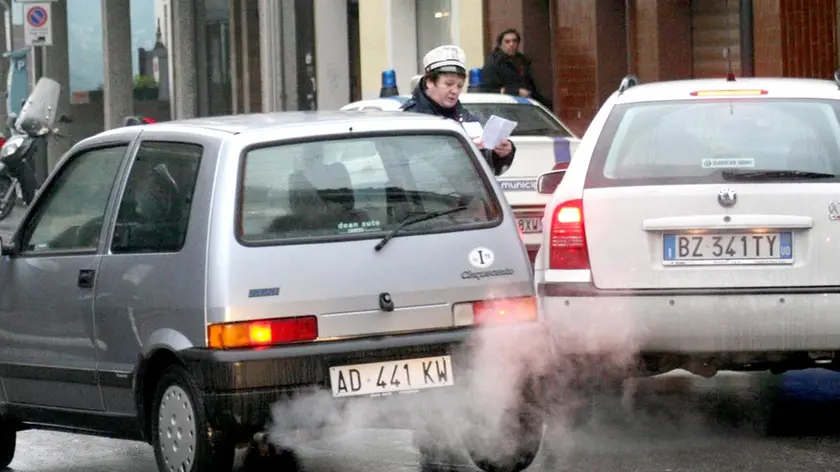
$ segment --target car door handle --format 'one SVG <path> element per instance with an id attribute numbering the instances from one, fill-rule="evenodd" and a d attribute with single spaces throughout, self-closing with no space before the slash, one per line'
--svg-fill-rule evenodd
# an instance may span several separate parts
<path id="1" fill-rule="evenodd" d="M 78 277 L 78 286 L 82 288 L 92 288 L 93 286 L 95 275 L 95 270 L 80 270 Z"/>

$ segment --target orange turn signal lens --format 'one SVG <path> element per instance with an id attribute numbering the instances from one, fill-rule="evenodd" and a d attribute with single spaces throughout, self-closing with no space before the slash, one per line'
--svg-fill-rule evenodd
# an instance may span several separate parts
<path id="1" fill-rule="evenodd" d="M 208 343 L 210 348 L 217 349 L 226 349 L 269 346 L 279 344 L 311 341 L 318 338 L 318 325 L 316 316 L 299 317 L 216 324 L 208 326 Z"/>
<path id="2" fill-rule="evenodd" d="M 537 305 L 535 297 L 524 297 L 520 298 L 485 300 L 468 303 L 456 304 L 453 308 L 454 325 L 459 326 L 480 325 L 536 321 L 538 317 Z"/>
<path id="3" fill-rule="evenodd" d="M 705 91 L 697 91 L 691 92 L 690 96 L 746 96 L 765 95 L 769 92 L 766 90 L 709 90 Z"/>

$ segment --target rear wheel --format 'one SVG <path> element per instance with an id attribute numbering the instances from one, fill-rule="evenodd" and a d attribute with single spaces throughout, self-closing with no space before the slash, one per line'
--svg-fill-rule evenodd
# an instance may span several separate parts
<path id="1" fill-rule="evenodd" d="M 14 188 L 14 182 L 7 173 L 0 174 L 0 220 L 7 218 L 12 213 L 17 201 L 17 193 Z M 8 194 L 9 198 L 4 198 Z"/>
<path id="2" fill-rule="evenodd" d="M 187 371 L 181 366 L 174 365 L 167 368 L 160 378 L 154 399 L 151 420 L 152 441 L 159 470 L 163 472 L 177 471 L 182 472 L 229 472 L 233 466 L 235 451 L 235 445 L 224 433 L 212 427 L 207 418 L 202 400 Z"/>
<path id="3" fill-rule="evenodd" d="M 7 422 L 0 422 L 0 469 L 8 467 L 10 465 L 14 458 L 16 446 L 16 434 L 17 430 L 14 424 L 11 424 Z"/>
<path id="4" fill-rule="evenodd" d="M 422 472 L 451 472 L 462 470 L 464 464 L 468 462 L 459 451 L 457 441 L 447 437 L 446 432 L 423 428 L 414 431 L 413 436 L 414 444 L 420 455 L 420 466 Z"/>
<path id="5" fill-rule="evenodd" d="M 463 435 L 463 442 L 472 461 L 481 469 L 486 472 L 521 472 L 530 466 L 536 458 L 540 450 L 545 432 L 545 426 L 542 410 L 532 403 L 524 402 L 517 409 L 506 412 L 499 427 L 489 428 L 482 428 L 480 421 L 475 424 L 475 429 Z"/>

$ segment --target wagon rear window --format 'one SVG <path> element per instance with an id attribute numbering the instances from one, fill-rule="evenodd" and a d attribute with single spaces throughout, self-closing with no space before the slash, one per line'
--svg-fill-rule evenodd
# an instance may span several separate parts
<path id="1" fill-rule="evenodd" d="M 617 106 L 608 119 L 595 150 L 586 187 L 641 185 L 680 185 L 702 183 L 724 183 L 736 180 L 836 182 L 830 175 L 840 175 L 840 104 L 835 100 L 736 97 L 729 99 L 719 98 L 631 104 Z M 807 174 L 821 174 L 817 180 Z"/>
<path id="2" fill-rule="evenodd" d="M 239 232 L 244 243 L 268 243 L 299 239 L 380 236 L 406 219 L 417 215 L 460 207 L 465 209 L 408 226 L 404 233 L 454 230 L 482 227 L 501 218 L 500 206 L 474 156 L 459 138 L 449 135 L 388 135 L 318 141 L 264 147 L 251 150 L 245 156 Z"/>

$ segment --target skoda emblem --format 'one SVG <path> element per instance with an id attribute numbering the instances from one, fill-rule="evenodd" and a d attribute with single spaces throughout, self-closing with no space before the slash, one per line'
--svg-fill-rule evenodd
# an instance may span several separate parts
<path id="1" fill-rule="evenodd" d="M 831 201 L 828 206 L 829 216 L 829 220 L 834 221 L 840 220 L 840 201 Z"/>
<path id="2" fill-rule="evenodd" d="M 735 191 L 731 189 L 724 188 L 720 190 L 718 194 L 717 199 L 720 205 L 724 207 L 733 207 L 737 200 L 737 195 Z"/>

